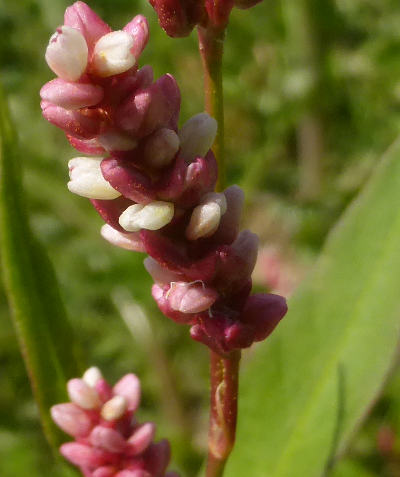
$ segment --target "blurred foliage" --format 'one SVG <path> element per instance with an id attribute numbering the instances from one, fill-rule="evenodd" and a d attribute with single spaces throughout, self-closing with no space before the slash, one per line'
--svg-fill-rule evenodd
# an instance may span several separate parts
<path id="1" fill-rule="evenodd" d="M 395 138 L 400 128 L 400 5 L 394 0 L 266 0 L 249 11 L 234 11 L 226 42 L 225 78 L 228 169 L 228 179 L 245 187 L 248 200 L 245 222 L 258 232 L 265 243 L 276 243 L 289 253 L 311 262 L 336 219 L 366 181 L 378 157 Z M 62 133 L 41 118 L 38 93 L 41 86 L 53 76 L 42 58 L 49 36 L 62 21 L 63 11 L 70 3 L 62 0 L 1 0 L 0 5 L 0 76 L 8 94 L 21 143 L 27 205 L 33 231 L 45 246 L 55 266 L 68 312 L 87 353 L 87 361 L 100 366 L 111 381 L 131 370 L 141 377 L 144 390 L 141 418 L 151 418 L 159 424 L 159 435 L 172 439 L 174 466 L 187 475 L 196 475 L 204 445 L 208 396 L 204 391 L 208 376 L 207 350 L 191 342 L 187 331 L 159 315 L 150 297 L 151 281 L 142 268 L 142 256 L 113 248 L 99 238 L 100 219 L 86 200 L 68 193 L 66 160 L 76 154 L 67 144 Z M 20 477 L 28 470 L 31 476 L 58 475 L 51 465 L 10 320 L 4 293 L 0 289 L 0 387 L 0 476 Z M 182 120 L 203 109 L 201 69 L 195 34 L 185 39 L 169 39 L 158 26 L 156 16 L 146 0 L 93 0 L 88 3 L 115 28 L 123 26 L 135 13 L 144 13 L 150 20 L 151 40 L 141 60 L 152 65 L 157 76 L 167 72 L 175 75 L 181 87 L 183 100 Z M 399 378 L 396 374 L 349 452 L 350 457 L 338 466 L 335 477 L 358 475 L 393 477 L 400 475 Z M 396 438 L 389 453 L 376 446 L 380 429 L 388 427 Z"/>

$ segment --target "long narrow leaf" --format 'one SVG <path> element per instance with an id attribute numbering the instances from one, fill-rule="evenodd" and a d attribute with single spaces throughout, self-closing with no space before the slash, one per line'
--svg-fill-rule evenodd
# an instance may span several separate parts
<path id="1" fill-rule="evenodd" d="M 243 377 L 241 388 L 238 439 L 234 454 L 227 470 L 227 476 L 281 477 L 329 475 L 337 456 L 344 451 L 355 431 L 375 401 L 390 370 L 398 349 L 400 330 L 400 213 L 400 140 L 386 154 L 363 191 L 345 213 L 329 238 L 314 271 L 289 304 L 289 312 L 274 336 L 257 350 Z"/>
<path id="2" fill-rule="evenodd" d="M 0 250 L 2 262 L 2 273 L 19 342 L 28 372 L 46 436 L 51 444 L 57 446 L 63 437 L 51 420 L 49 413 L 50 405 L 66 400 L 65 385 L 67 379 L 78 374 L 79 370 L 76 351 L 77 346 L 60 297 L 54 272 L 46 254 L 30 230 L 21 182 L 21 162 L 15 134 L 7 107 L 4 94 L 0 89 Z"/>

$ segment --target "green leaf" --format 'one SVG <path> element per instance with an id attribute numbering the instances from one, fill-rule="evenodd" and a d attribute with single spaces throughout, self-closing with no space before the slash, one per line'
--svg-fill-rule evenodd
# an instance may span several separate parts
<path id="1" fill-rule="evenodd" d="M 63 440 L 62 434 L 51 421 L 49 410 L 51 405 L 66 400 L 66 380 L 80 373 L 77 356 L 77 345 L 59 294 L 56 277 L 50 262 L 45 252 L 32 234 L 29 225 L 21 181 L 21 159 L 18 151 L 16 135 L 12 126 L 4 94 L 0 88 L 0 250 L 2 262 L 2 271 L 7 294 L 20 346 L 31 382 L 34 396 L 38 405 L 45 434 L 51 444 L 55 447 Z"/>
<path id="2" fill-rule="evenodd" d="M 397 141 L 383 158 L 363 191 L 345 213 L 329 237 L 315 268 L 301 288 L 289 302 L 289 312 L 272 337 L 256 350 L 243 374 L 241 385 L 238 437 L 235 449 L 227 468 L 226 476 L 282 477 L 327 475 L 336 456 L 342 453 L 377 397 L 389 372 L 398 348 L 400 329 L 400 303 L 399 299 L 400 277 L 400 141 Z"/>

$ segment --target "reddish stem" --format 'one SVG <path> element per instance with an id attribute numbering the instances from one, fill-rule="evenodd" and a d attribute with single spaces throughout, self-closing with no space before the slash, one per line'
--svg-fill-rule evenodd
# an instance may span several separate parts
<path id="1" fill-rule="evenodd" d="M 238 396 L 238 381 L 239 367 L 241 352 L 237 351 L 232 352 L 228 357 L 222 357 L 212 351 L 210 353 L 210 373 L 211 383 L 210 406 L 210 414 L 208 444 L 209 449 L 206 476 L 209 477 L 218 477 L 222 476 L 226 462 L 234 446 L 236 429 Z"/>

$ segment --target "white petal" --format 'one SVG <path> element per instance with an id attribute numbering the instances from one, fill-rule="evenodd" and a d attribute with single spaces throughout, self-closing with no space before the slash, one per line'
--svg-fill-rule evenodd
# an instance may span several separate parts
<path id="1" fill-rule="evenodd" d="M 77 81 L 86 70 L 88 58 L 88 47 L 85 39 L 79 30 L 66 26 L 61 26 L 51 38 L 45 54 L 46 61 L 55 74 L 61 78 L 68 81 Z"/>
<path id="2" fill-rule="evenodd" d="M 193 210 L 189 225 L 186 229 L 186 237 L 190 240 L 196 240 L 201 237 L 209 237 L 216 231 L 219 225 L 221 217 L 221 207 L 215 202 L 209 202 L 211 203 L 202 204 L 198 206 Z"/>
<path id="3" fill-rule="evenodd" d="M 121 194 L 113 188 L 103 177 L 100 166 L 102 158 L 84 157 L 78 157 L 69 161 L 68 165 L 69 169 L 70 180 L 67 185 L 69 190 L 74 193 L 81 196 L 92 199 L 111 200 L 120 196 Z"/>
<path id="4" fill-rule="evenodd" d="M 129 33 L 122 31 L 115 31 L 105 35 L 98 40 L 94 48 L 93 61 L 93 69 L 99 76 L 104 77 L 111 76 L 125 72 L 135 65 L 136 60 L 131 50 L 135 42 Z"/>
<path id="5" fill-rule="evenodd" d="M 91 387 L 94 387 L 99 380 L 103 379 L 103 377 L 101 371 L 96 367 L 92 367 L 88 369 L 87 369 L 82 377 L 83 381 Z"/>
<path id="6" fill-rule="evenodd" d="M 125 413 L 127 409 L 127 400 L 122 396 L 116 395 L 104 404 L 101 410 L 101 417 L 108 421 L 112 421 L 121 418 Z"/>
<path id="7" fill-rule="evenodd" d="M 139 204 L 136 204 L 129 207 L 122 213 L 119 219 L 120 224 L 126 231 L 135 232 L 141 229 L 153 230 L 157 230 L 165 226 L 172 220 L 174 213 L 174 204 L 172 203 L 161 201 L 155 201 L 144 206 Z"/>

